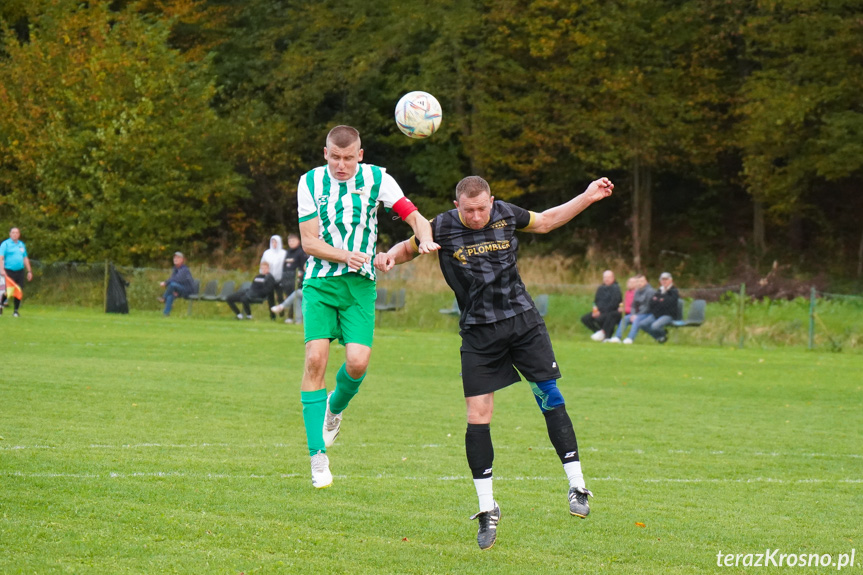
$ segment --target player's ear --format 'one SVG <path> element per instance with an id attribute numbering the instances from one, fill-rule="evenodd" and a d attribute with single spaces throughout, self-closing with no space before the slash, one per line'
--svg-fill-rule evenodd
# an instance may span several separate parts
<path id="1" fill-rule="evenodd" d="M 364 150 L 361 147 L 358 152 L 358 161 L 362 161 L 363 157 Z"/>
<path id="2" fill-rule="evenodd" d="M 458 201 L 456 200 L 453 201 L 455 207 L 456 207 L 457 210 L 458 208 Z"/>
<path id="3" fill-rule="evenodd" d="M 325 146 L 323 150 L 324 152 L 324 156 L 325 160 L 328 160 L 328 148 L 326 147 Z"/>

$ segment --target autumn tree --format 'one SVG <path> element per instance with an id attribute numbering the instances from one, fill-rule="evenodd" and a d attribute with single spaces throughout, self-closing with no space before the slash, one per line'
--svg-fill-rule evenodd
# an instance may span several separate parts
<path id="1" fill-rule="evenodd" d="M 493 172 L 509 173 L 514 189 L 539 190 L 562 200 L 573 193 L 573 179 L 585 179 L 608 173 L 618 176 L 617 200 L 594 210 L 620 228 L 626 222 L 631 230 L 634 268 L 642 268 L 642 258 L 650 250 L 654 205 L 665 213 L 673 201 L 667 185 L 660 185 L 658 175 L 676 173 L 694 174 L 728 150 L 729 114 L 736 84 L 730 59 L 738 42 L 734 36 L 736 14 L 723 2 L 664 2 L 629 0 L 614 3 L 589 1 L 575 3 L 559 1 L 520 2 L 497 0 L 487 18 L 498 33 L 488 35 L 493 52 L 499 55 L 497 69 L 485 74 L 496 89 L 484 95 L 487 117 L 480 123 L 492 131 L 482 137 L 502 144 L 486 160 Z M 629 217 L 621 221 L 608 206 L 620 213 L 620 198 L 629 203 Z"/>
<path id="2" fill-rule="evenodd" d="M 251 196 L 239 206 L 246 218 L 233 224 L 248 239 L 264 237 L 273 231 L 296 226 L 296 185 L 301 173 L 323 162 L 322 151 L 327 130 L 338 124 L 352 124 L 361 131 L 367 161 L 385 166 L 425 212 L 443 208 L 466 164 L 458 136 L 465 128 L 464 97 L 469 85 L 468 71 L 458 70 L 471 50 L 460 43 L 468 31 L 472 3 L 445 2 L 424 4 L 421 10 L 411 3 L 370 3 L 357 0 L 275 3 L 264 0 L 253 0 L 233 9 L 229 39 L 217 49 L 215 65 L 222 88 L 216 105 L 236 131 L 230 148 L 237 166 L 250 180 Z M 419 143 L 398 133 L 393 118 L 394 105 L 403 93 L 420 88 L 440 96 L 445 110 L 443 129 L 433 138 Z"/>
<path id="3" fill-rule="evenodd" d="M 225 209 L 244 193 L 241 180 L 224 156 L 224 128 L 209 104 L 216 92 L 205 63 L 189 62 L 167 44 L 170 30 L 164 23 L 126 8 L 116 13 L 104 3 L 80 4 L 74 1 L 56 0 L 30 16 L 28 40 L 22 42 L 6 28 L 0 68 L 0 203 L 6 218 L 25 229 L 37 258 L 91 261 L 108 258 L 125 263 L 147 262 L 206 239 L 218 225 Z"/>
<path id="4" fill-rule="evenodd" d="M 770 221 L 789 230 L 787 245 L 799 253 L 814 246 L 821 253 L 842 254 L 857 251 L 857 270 L 863 270 L 863 236 L 859 224 L 863 208 L 863 107 L 860 96 L 863 91 L 863 9 L 858 2 L 848 0 L 826 3 L 811 0 L 759 3 L 749 16 L 743 29 L 751 69 L 742 88 L 738 130 L 747 189 L 758 202 L 763 203 Z M 787 244 L 781 238 L 773 244 Z"/>

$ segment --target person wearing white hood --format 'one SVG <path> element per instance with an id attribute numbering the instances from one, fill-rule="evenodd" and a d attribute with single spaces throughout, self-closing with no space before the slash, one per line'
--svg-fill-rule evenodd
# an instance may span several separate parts
<path id="1" fill-rule="evenodd" d="M 274 291 L 269 293 L 268 302 L 269 307 L 273 307 L 277 301 L 281 301 L 285 298 L 281 286 L 281 282 L 284 264 L 287 253 L 283 247 L 281 235 L 273 235 L 270 239 L 270 248 L 264 252 L 261 259 L 261 263 L 266 262 L 269 264 L 270 273 L 276 281 L 276 287 Z M 271 311 L 270 316 L 271 320 L 275 320 L 276 314 Z"/>

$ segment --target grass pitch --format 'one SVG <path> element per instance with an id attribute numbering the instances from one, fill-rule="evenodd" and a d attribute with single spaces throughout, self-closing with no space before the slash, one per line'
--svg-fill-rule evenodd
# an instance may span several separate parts
<path id="1" fill-rule="evenodd" d="M 478 505 L 462 447 L 465 419 L 460 387 L 457 330 L 378 329 L 369 375 L 345 416 L 342 434 L 330 453 L 335 486 L 321 491 L 311 487 L 298 392 L 303 360 L 302 328 L 258 320 L 162 318 L 155 312 L 116 317 L 91 311 L 24 306 L 21 318 L 0 317 L 3 371 L 0 380 L 0 572 L 5 573 L 671 573 L 746 572 L 753 568 L 717 566 L 717 553 L 755 554 L 778 548 L 780 553 L 857 554 L 852 573 L 863 569 L 863 534 L 858 521 L 862 478 L 863 381 L 859 355 L 806 353 L 798 349 L 742 350 L 671 345 L 602 346 L 582 338 L 552 338 L 564 375 L 560 383 L 576 428 L 588 487 L 595 493 L 586 521 L 568 515 L 566 481 L 527 385 L 521 382 L 498 393 L 492 431 L 495 447 L 495 494 L 503 512 L 496 546 L 483 553 L 475 546 L 476 523 L 467 521 Z M 329 385 L 343 358 L 342 347 L 332 346 Z M 834 567 L 799 569 L 811 573 L 834 572 Z"/>

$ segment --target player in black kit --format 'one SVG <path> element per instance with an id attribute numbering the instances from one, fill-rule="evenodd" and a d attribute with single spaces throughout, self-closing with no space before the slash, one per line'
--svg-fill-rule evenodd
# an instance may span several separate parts
<path id="1" fill-rule="evenodd" d="M 545 325 L 520 277 L 517 266 L 518 241 L 514 232 L 546 233 L 565 224 L 593 203 L 611 195 L 614 185 L 605 177 L 591 183 L 583 193 L 563 204 L 539 213 L 531 212 L 503 201 L 495 201 L 487 181 L 477 176 L 470 176 L 460 181 L 456 188 L 455 208 L 432 219 L 433 240 L 440 245 L 439 262 L 444 278 L 455 294 L 461 313 L 460 319 L 462 379 L 467 408 L 466 452 L 479 500 L 479 512 L 470 519 L 479 519 L 477 540 L 481 549 L 488 549 L 494 544 L 501 509 L 493 498 L 492 479 L 493 447 L 490 432 L 494 392 L 520 380 L 519 372 L 529 381 L 540 409 L 545 416 L 549 437 L 562 463 L 570 484 L 568 496 L 571 514 L 584 518 L 589 514 L 588 496 L 593 494 L 585 488 L 574 430 L 556 382 L 561 376 Z M 415 238 L 411 238 L 375 257 L 375 267 L 384 272 L 419 255 Z"/>

